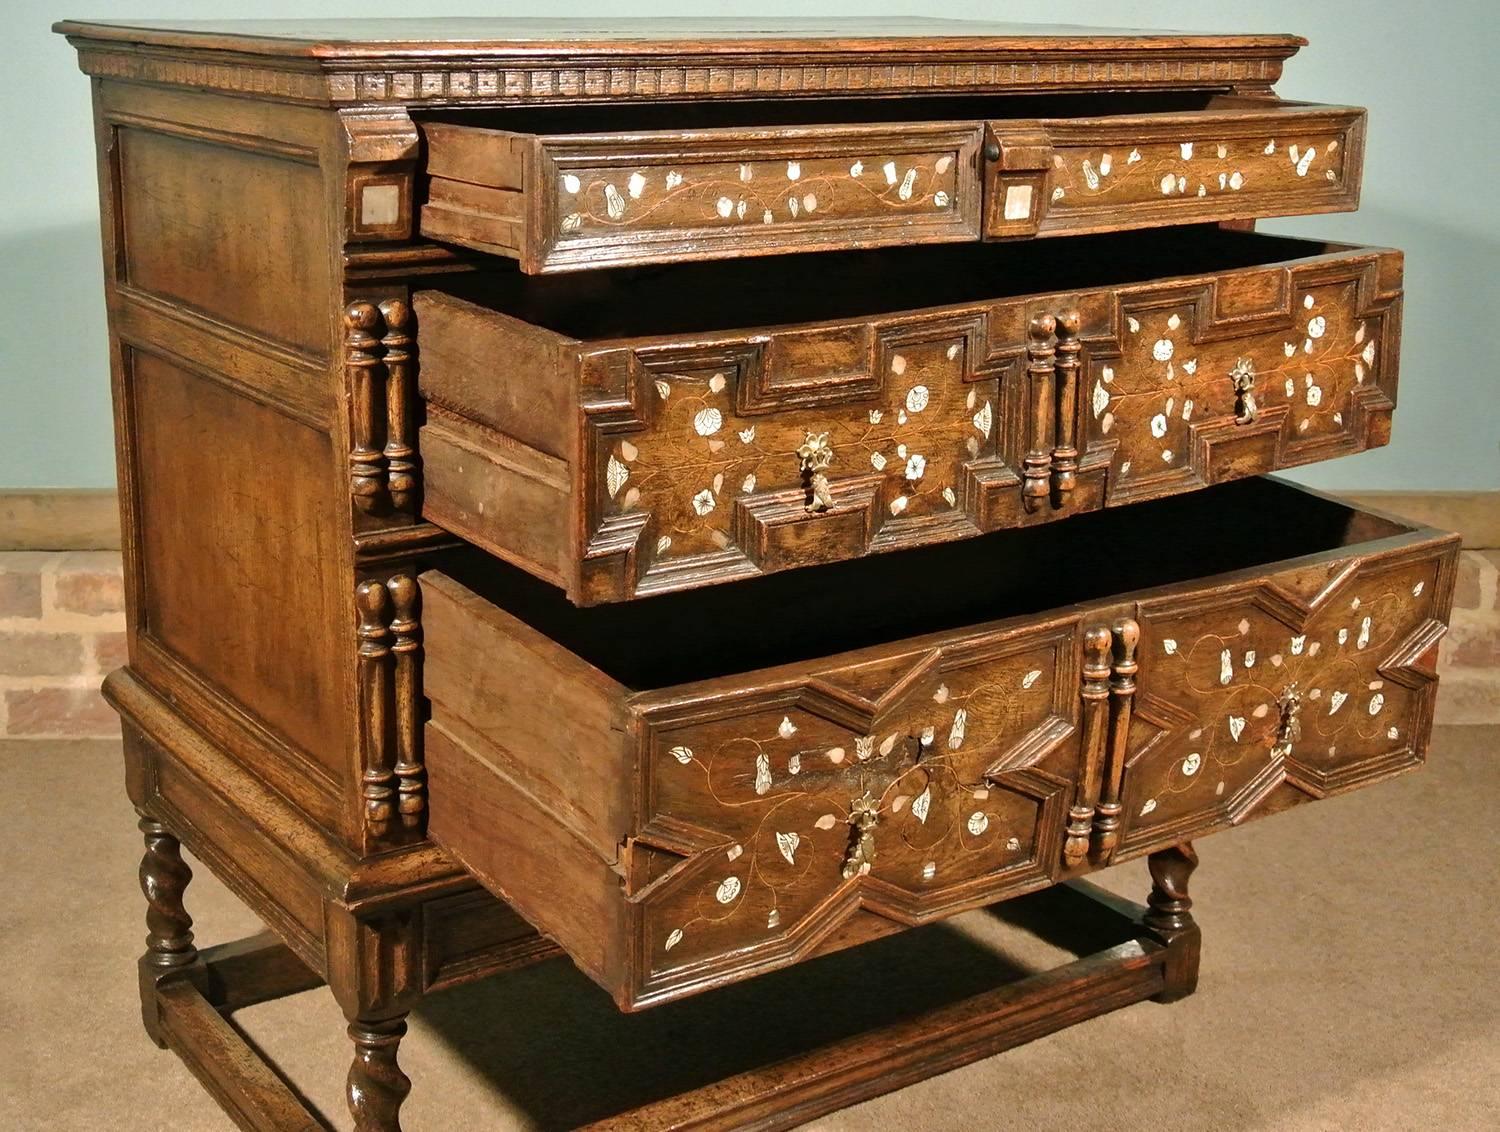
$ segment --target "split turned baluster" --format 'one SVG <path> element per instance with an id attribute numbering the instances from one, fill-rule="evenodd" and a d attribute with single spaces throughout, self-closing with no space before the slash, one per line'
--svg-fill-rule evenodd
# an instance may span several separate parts
<path id="1" fill-rule="evenodd" d="M 415 509 L 417 486 L 416 452 L 412 444 L 412 420 L 413 406 L 411 313 L 409 305 L 399 298 L 380 302 L 379 311 L 384 323 L 384 333 L 380 341 L 386 373 L 386 441 L 383 454 L 387 469 L 386 477 L 390 502 L 397 511 L 409 512 Z"/>
<path id="2" fill-rule="evenodd" d="M 1102 864 L 1109 860 L 1118 844 L 1122 810 L 1121 792 L 1129 742 L 1129 732 L 1138 667 L 1136 653 L 1140 632 L 1138 622 L 1129 618 L 1121 618 L 1112 628 L 1112 659 L 1109 686 L 1110 701 L 1109 732 L 1102 796 L 1096 810 L 1092 856 L 1095 863 Z"/>
<path id="3" fill-rule="evenodd" d="M 408 830 L 418 831 L 422 828 L 426 806 L 424 769 L 419 747 L 419 723 L 421 632 L 418 607 L 420 594 L 416 579 L 406 575 L 399 575 L 387 581 L 386 588 L 392 601 L 394 612 L 389 628 L 394 638 L 391 649 L 394 659 L 394 687 L 395 763 L 393 768 L 398 790 L 398 809 L 401 825 Z"/>
<path id="4" fill-rule="evenodd" d="M 1038 512 L 1049 498 L 1055 410 L 1054 393 L 1054 352 L 1053 339 L 1057 322 L 1052 315 L 1044 314 L 1034 318 L 1029 325 L 1026 349 L 1028 385 L 1031 410 L 1029 448 L 1022 465 L 1022 504 L 1028 513 Z"/>
<path id="5" fill-rule="evenodd" d="M 1083 762 L 1075 804 L 1070 808 L 1064 852 L 1064 864 L 1071 869 L 1086 862 L 1100 789 L 1106 742 L 1108 738 L 1108 712 L 1111 634 L 1109 629 L 1101 625 L 1085 631 L 1082 673 L 1082 718 L 1081 722 Z"/>
<path id="6" fill-rule="evenodd" d="M 389 658 L 391 654 L 390 597 L 385 583 L 371 580 L 363 582 L 356 588 L 356 604 L 359 616 L 358 637 L 359 685 L 365 724 L 362 787 L 366 827 L 374 837 L 384 837 L 389 832 L 395 809 L 395 775 L 389 759 L 389 705 L 391 701 Z"/>
<path id="7" fill-rule="evenodd" d="M 344 364 L 349 388 L 351 412 L 351 489 L 354 501 L 359 510 L 368 514 L 378 511 L 387 493 L 385 464 L 386 456 L 377 445 L 379 409 L 375 371 L 381 362 L 376 352 L 379 341 L 374 332 L 381 321 L 375 304 L 365 301 L 350 303 L 345 312 Z"/>
<path id="8" fill-rule="evenodd" d="M 1076 428 L 1081 366 L 1079 333 L 1081 326 L 1081 316 L 1077 310 L 1069 310 L 1058 316 L 1056 322 L 1057 333 L 1055 370 L 1057 387 L 1056 442 L 1051 454 L 1051 492 L 1053 506 L 1064 508 L 1076 486 L 1079 460 L 1079 451 L 1076 445 Z"/>

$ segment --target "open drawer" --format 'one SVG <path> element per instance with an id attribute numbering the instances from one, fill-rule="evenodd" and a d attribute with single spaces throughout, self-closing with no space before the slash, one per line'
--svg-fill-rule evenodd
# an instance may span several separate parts
<path id="1" fill-rule="evenodd" d="M 528 274 L 615 265 L 1095 231 L 1354 209 L 1357 205 L 1366 114 L 1360 109 L 1187 92 L 1152 96 L 882 100 L 572 111 L 499 111 L 422 121 L 430 185 L 419 224 L 424 235 L 517 259 Z M 586 121 L 596 132 L 571 132 Z M 601 119 L 618 127 L 597 133 Z"/>
<path id="2" fill-rule="evenodd" d="M 1027 525 L 1360 450 L 1387 441 L 1399 353 L 1401 254 L 1205 228 L 1084 237 L 1064 242 L 918 249 L 719 264 L 595 273 L 583 281 L 531 279 L 514 272 L 460 277 L 414 297 L 427 416 L 421 439 L 425 517 L 560 586 L 580 605 L 612 601 Z"/>
<path id="3" fill-rule="evenodd" d="M 579 609 L 528 575 L 468 551 L 422 577 L 431 835 L 630 1009 L 650 1005 L 984 904 L 1410 769 L 1423 761 L 1431 724 L 1437 647 L 1449 613 L 1459 541 L 1273 481 L 1251 480 L 1050 527 L 598 609 Z"/>

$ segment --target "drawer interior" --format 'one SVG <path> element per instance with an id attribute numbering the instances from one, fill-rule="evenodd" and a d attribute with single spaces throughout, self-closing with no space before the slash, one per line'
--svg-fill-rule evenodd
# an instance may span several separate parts
<path id="1" fill-rule="evenodd" d="M 632 105 L 437 111 L 422 115 L 421 120 L 547 136 L 641 130 L 682 130 L 737 127 L 1012 119 L 1112 117 L 1143 113 L 1188 112 L 1208 109 L 1220 95 L 1206 90 L 1120 92 L 1111 94 L 937 96 L 921 98 L 710 101 Z"/>
<path id="2" fill-rule="evenodd" d="M 514 268 L 447 278 L 440 289 L 467 300 L 581 340 L 704 332 L 870 316 L 913 309 L 1260 266 L 1324 254 L 1337 245 L 1204 225 L 1077 237 L 1065 241 L 943 245 L 592 271 L 568 278 L 524 275 Z"/>
<path id="3" fill-rule="evenodd" d="M 546 634 L 626 686 L 639 690 L 752 670 L 973 624 L 1048 611 L 1146 588 L 1266 566 L 1408 532 L 1411 528 L 1273 479 L 1248 479 L 1189 494 L 1076 517 L 1064 524 L 1004 531 L 940 546 L 885 554 L 695 591 L 591 608 L 575 608 L 558 589 L 476 551 L 458 553 L 442 567 L 454 579 Z"/>

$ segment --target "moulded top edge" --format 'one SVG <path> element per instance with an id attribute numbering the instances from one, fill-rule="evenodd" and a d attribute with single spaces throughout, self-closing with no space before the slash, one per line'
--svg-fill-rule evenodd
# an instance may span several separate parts
<path id="1" fill-rule="evenodd" d="M 184 49 L 334 60 L 473 58 L 491 55 L 555 58 L 755 55 L 844 56 L 850 62 L 870 63 L 872 53 L 897 56 L 984 53 L 1110 54 L 1227 57 L 1244 55 L 1288 57 L 1307 42 L 1302 37 L 1283 34 L 1224 35 L 1148 29 L 1129 29 L 909 17 L 892 19 L 806 20 L 778 18 L 636 19 L 603 20 L 472 18 L 124 21 L 60 20 L 54 31 L 78 38 Z"/>

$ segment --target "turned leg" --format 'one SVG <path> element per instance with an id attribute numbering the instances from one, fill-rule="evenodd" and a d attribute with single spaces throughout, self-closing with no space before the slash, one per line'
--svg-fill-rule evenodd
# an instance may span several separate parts
<path id="1" fill-rule="evenodd" d="M 1171 1002 L 1192 993 L 1197 983 L 1200 946 L 1199 930 L 1191 914 L 1192 901 L 1188 892 L 1188 881 L 1198 862 L 1197 854 L 1190 841 L 1149 855 L 1148 866 L 1153 883 L 1143 924 L 1167 947 L 1163 990 L 1155 999 L 1160 1002 Z"/>
<path id="2" fill-rule="evenodd" d="M 374 1021 L 357 1020 L 349 1025 L 348 1032 L 356 1050 L 347 1079 L 347 1102 L 358 1132 L 400 1132 L 399 1110 L 412 1085 L 397 1063 L 397 1047 L 408 1029 L 403 1016 L 393 1019 Z"/>
<path id="3" fill-rule="evenodd" d="M 166 976 L 193 966 L 199 960 L 191 929 L 192 921 L 182 902 L 193 873 L 181 856 L 180 843 L 162 823 L 143 813 L 138 825 L 145 838 L 145 851 L 139 867 L 140 885 L 147 902 L 147 924 L 146 951 L 139 961 L 139 968 L 143 1023 L 148 1034 L 158 1046 L 165 1048 L 166 1042 L 159 1023 L 156 992 L 157 984 Z"/>

